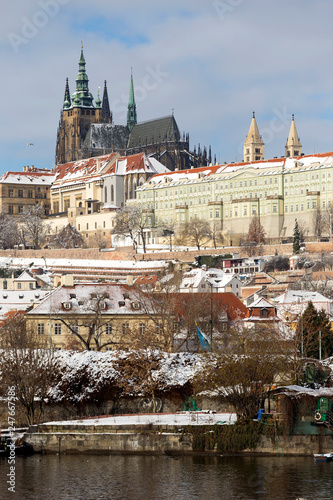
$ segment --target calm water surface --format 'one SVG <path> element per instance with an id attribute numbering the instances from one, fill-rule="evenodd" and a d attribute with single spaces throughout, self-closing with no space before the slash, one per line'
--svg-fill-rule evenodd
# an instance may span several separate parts
<path id="1" fill-rule="evenodd" d="M 7 490 L 6 477 L 9 467 L 6 459 L 0 459 L 0 499 L 39 500 L 111 500 L 143 499 L 147 500 L 200 499 L 236 499 L 240 500 L 257 499 L 293 499 L 302 498 L 309 499 L 333 499 L 333 463 L 316 463 L 312 458 L 236 457 L 187 457 L 175 458 L 144 456 L 86 456 L 68 455 L 60 456 L 52 455 L 44 456 L 36 455 L 28 458 L 16 457 L 16 492 L 12 493 Z"/>

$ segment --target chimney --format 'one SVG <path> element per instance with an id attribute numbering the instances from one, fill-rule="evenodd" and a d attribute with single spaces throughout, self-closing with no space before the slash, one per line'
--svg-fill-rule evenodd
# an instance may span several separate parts
<path id="1" fill-rule="evenodd" d="M 128 286 L 133 286 L 133 275 L 127 275 L 126 282 Z"/>
<path id="2" fill-rule="evenodd" d="M 100 165 L 101 161 L 100 163 L 100 158 L 97 158 L 96 163 L 97 170 L 100 170 Z"/>

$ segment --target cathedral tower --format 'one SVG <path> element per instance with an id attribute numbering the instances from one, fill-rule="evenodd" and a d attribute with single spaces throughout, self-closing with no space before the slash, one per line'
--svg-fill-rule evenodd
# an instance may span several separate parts
<path id="1" fill-rule="evenodd" d="M 81 52 L 79 62 L 79 71 L 76 80 L 76 90 L 70 97 L 68 78 L 66 80 L 63 108 L 61 114 L 57 137 L 56 153 L 55 164 L 61 164 L 80 159 L 83 155 L 80 151 L 84 140 L 91 123 L 101 123 L 103 111 L 105 120 L 110 120 L 110 110 L 107 111 L 107 89 L 105 102 L 103 97 L 104 110 L 101 106 L 101 102 L 98 95 L 95 107 L 93 103 L 93 97 L 89 90 L 89 80 L 85 68 L 86 63 L 83 52 L 83 48 L 81 44 Z"/>
<path id="2" fill-rule="evenodd" d="M 298 136 L 293 113 L 292 117 L 292 121 L 288 138 L 286 143 L 285 150 L 285 156 L 288 157 L 301 156 L 302 152 L 302 146 L 300 140 Z"/>
<path id="3" fill-rule="evenodd" d="M 260 136 L 257 124 L 255 117 L 255 112 L 253 112 L 253 117 L 250 126 L 249 131 L 244 144 L 244 161 L 247 162 L 257 161 L 264 160 L 264 143 L 261 136 Z"/>

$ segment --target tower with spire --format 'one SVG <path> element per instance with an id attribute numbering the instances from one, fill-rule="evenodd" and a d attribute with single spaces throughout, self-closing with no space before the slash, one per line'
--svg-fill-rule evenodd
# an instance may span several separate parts
<path id="1" fill-rule="evenodd" d="M 135 99 L 134 90 L 133 78 L 133 74 L 131 70 L 131 77 L 130 86 L 129 99 L 127 115 L 127 125 L 130 132 L 134 129 L 133 128 L 137 123 L 137 115 Z"/>
<path id="2" fill-rule="evenodd" d="M 257 161 L 264 160 L 264 150 L 265 146 L 262 138 L 260 135 L 255 116 L 255 112 L 254 111 L 248 134 L 244 143 L 243 152 L 244 150 L 244 161 L 247 162 Z"/>
<path id="3" fill-rule="evenodd" d="M 286 143 L 285 150 L 285 156 L 288 157 L 301 156 L 302 152 L 302 147 L 300 139 L 298 136 L 294 118 L 294 113 L 292 116 L 292 120 L 289 135 Z"/>
<path id="4" fill-rule="evenodd" d="M 108 96 L 107 83 L 105 79 L 104 83 L 104 87 L 102 103 L 101 122 L 102 123 L 108 123 L 112 124 L 112 112 L 111 114 Z"/>
<path id="5" fill-rule="evenodd" d="M 81 42 L 81 51 L 79 61 L 79 70 L 77 75 L 75 92 L 70 96 L 68 77 L 66 81 L 63 106 L 61 112 L 57 136 L 56 153 L 55 163 L 59 164 L 80 159 L 85 156 L 82 149 L 85 138 L 92 123 L 100 123 L 102 118 L 102 113 L 101 102 L 98 94 L 95 106 L 93 102 L 95 100 L 89 90 L 89 80 L 85 68 L 86 64 L 83 51 L 83 46 Z"/>

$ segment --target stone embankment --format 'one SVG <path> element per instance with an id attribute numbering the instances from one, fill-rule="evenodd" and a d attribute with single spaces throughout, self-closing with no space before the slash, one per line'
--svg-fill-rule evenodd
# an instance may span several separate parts
<path id="1" fill-rule="evenodd" d="M 25 441 L 32 445 L 35 451 L 40 453 L 87 454 L 168 454 L 181 455 L 204 453 L 194 451 L 192 445 L 193 435 L 185 431 L 186 424 L 176 425 L 170 421 L 163 424 L 163 419 L 158 422 L 146 420 L 147 424 L 116 424 L 102 423 L 102 420 L 91 419 L 91 424 L 88 420 L 77 422 L 54 422 L 30 427 L 29 432 L 25 436 Z M 270 437 L 262 434 L 255 449 L 245 449 L 240 454 L 253 455 L 273 455 L 312 456 L 316 453 L 327 453 L 333 451 L 333 435 L 299 435 Z M 216 425 L 220 418 L 226 419 L 225 415 L 217 414 L 216 418 L 206 419 L 202 422 L 197 417 L 193 417 L 193 412 L 188 412 L 192 419 L 188 424 L 197 425 Z M 203 452 L 210 455 L 220 455 L 221 451 L 213 450 Z M 232 423 L 233 418 L 229 419 L 228 423 Z"/>

